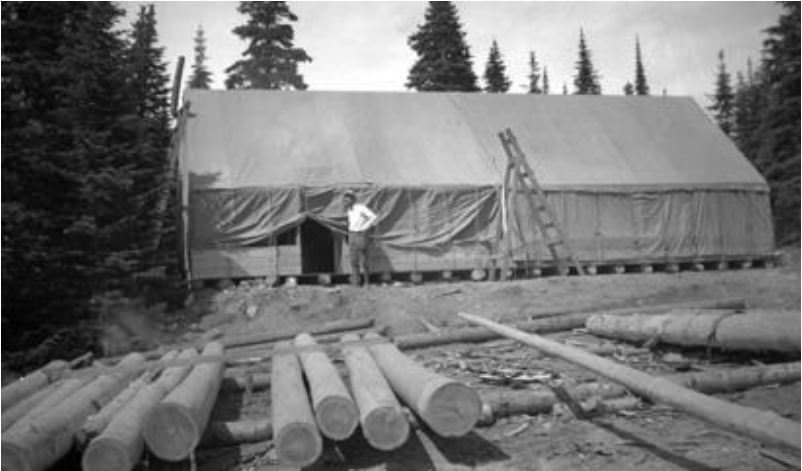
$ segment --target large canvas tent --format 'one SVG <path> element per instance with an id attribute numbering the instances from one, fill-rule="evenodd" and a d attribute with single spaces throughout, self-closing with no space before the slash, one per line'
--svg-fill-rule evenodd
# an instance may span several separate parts
<path id="1" fill-rule="evenodd" d="M 511 127 L 546 193 L 577 257 L 584 263 L 710 260 L 766 255 L 774 249 L 767 183 L 690 97 L 565 96 L 434 93 L 226 91 L 188 90 L 176 136 L 182 190 L 184 255 L 190 277 L 199 279 L 348 272 L 345 220 L 340 195 L 351 188 L 379 214 L 372 257 L 372 269 L 383 272 L 469 269 L 490 266 L 500 258 L 502 227 L 511 239 L 513 257 L 517 262 L 548 263 L 547 253 L 520 193 L 512 198 L 510 224 L 502 224 L 502 187 L 506 158 L 496 133 Z"/>

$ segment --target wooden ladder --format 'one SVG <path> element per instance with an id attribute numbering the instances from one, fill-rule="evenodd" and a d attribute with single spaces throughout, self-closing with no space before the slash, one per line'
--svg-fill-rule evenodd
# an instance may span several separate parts
<path id="1" fill-rule="evenodd" d="M 508 158 L 508 163 L 505 175 L 504 188 L 517 187 L 508 179 L 516 179 L 522 185 L 532 211 L 533 218 L 545 241 L 547 247 L 558 267 L 561 274 L 569 274 L 571 264 L 579 275 L 585 275 L 584 271 L 566 241 L 565 235 L 559 224 L 555 214 L 548 202 L 545 194 L 537 180 L 534 173 L 511 130 L 508 128 L 498 134 L 500 140 Z M 507 227 L 509 232 L 509 216 L 513 210 L 507 205 Z M 511 197 L 506 201 L 512 201 Z"/>

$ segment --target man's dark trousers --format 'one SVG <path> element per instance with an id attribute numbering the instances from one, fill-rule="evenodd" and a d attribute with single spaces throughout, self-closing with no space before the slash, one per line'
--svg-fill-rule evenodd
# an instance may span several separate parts
<path id="1" fill-rule="evenodd" d="M 370 239 L 367 231 L 360 232 L 349 232 L 349 251 L 351 271 L 351 283 L 354 285 L 360 285 L 360 264 L 365 277 L 364 282 L 366 286 L 369 280 L 368 279 L 370 273 L 369 268 L 369 253 Z"/>

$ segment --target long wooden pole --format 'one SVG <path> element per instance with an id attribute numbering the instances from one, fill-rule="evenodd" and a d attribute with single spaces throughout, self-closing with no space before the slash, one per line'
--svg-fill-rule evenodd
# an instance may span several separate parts
<path id="1" fill-rule="evenodd" d="M 199 442 L 207 423 L 219 391 L 222 379 L 223 365 L 222 361 L 197 364 L 182 382 L 175 387 L 148 415 L 145 421 L 143 432 L 148 448 L 158 457 L 168 461 L 180 461 L 188 458 Z M 207 344 L 202 353 L 205 356 L 221 356 L 224 348 L 220 342 L 214 341 Z"/>
<path id="2" fill-rule="evenodd" d="M 170 367 L 164 370 L 157 379 L 138 392 L 111 421 L 101 434 L 89 443 L 82 457 L 82 470 L 87 471 L 129 471 L 134 468 L 144 450 L 143 424 L 155 406 L 188 375 L 192 367 L 188 365 Z M 198 355 L 195 349 L 186 349 L 177 355 L 177 359 L 189 359 Z M 176 356 L 176 351 L 170 351 L 163 358 L 171 359 Z"/>
<path id="3" fill-rule="evenodd" d="M 449 437 L 461 436 L 467 434 L 474 427 L 481 413 L 481 400 L 476 392 L 464 384 L 435 373 L 421 366 L 405 355 L 394 345 L 388 342 L 368 345 L 369 350 L 390 385 L 407 406 L 411 409 L 439 435 Z M 379 339 L 378 334 L 366 334 L 365 339 Z"/>
<path id="4" fill-rule="evenodd" d="M 308 383 L 314 412 L 320 432 L 325 436 L 333 440 L 344 440 L 352 435 L 359 422 L 359 413 L 356 405 L 333 363 L 322 349 L 305 349 L 298 352 Z M 300 347 L 312 347 L 317 345 L 313 338 L 308 334 L 299 334 L 295 340 L 295 346 Z"/>
<path id="5" fill-rule="evenodd" d="M 373 358 L 365 346 L 354 343 L 359 337 L 355 334 L 347 334 L 341 339 L 345 343 L 342 349 L 343 357 L 348 370 L 351 389 L 359 409 L 360 421 L 363 435 L 369 444 L 379 450 L 388 451 L 398 448 L 407 441 L 409 433 L 409 424 L 390 386 Z"/>
<path id="6" fill-rule="evenodd" d="M 2 435 L 2 469 L 10 471 L 22 470 L 29 471 L 41 471 L 52 465 L 72 447 L 75 434 L 89 415 L 103 406 L 124 388 L 130 378 L 140 372 L 144 364 L 144 359 L 141 354 L 130 354 L 124 358 L 112 373 L 99 376 L 67 398 L 37 417 L 24 427 L 13 427 Z"/>
<path id="7" fill-rule="evenodd" d="M 800 428 L 798 423 L 787 420 L 773 412 L 759 410 L 731 403 L 684 388 L 667 379 L 655 377 L 621 364 L 545 338 L 535 334 L 528 334 L 515 329 L 472 314 L 459 313 L 460 317 L 472 323 L 486 327 L 506 337 L 514 339 L 552 355 L 584 367 L 600 375 L 625 386 L 637 394 L 656 402 L 666 403 L 694 416 L 726 429 L 745 435 L 767 444 L 785 446 L 800 450 Z"/>
<path id="8" fill-rule="evenodd" d="M 277 455 L 281 463 L 288 466 L 303 467 L 314 463 L 322 452 L 322 439 L 319 433 L 303 381 L 302 368 L 296 353 L 287 350 L 291 345 L 286 342 L 277 344 L 272 363 L 271 380 L 271 400 L 273 436 Z"/>

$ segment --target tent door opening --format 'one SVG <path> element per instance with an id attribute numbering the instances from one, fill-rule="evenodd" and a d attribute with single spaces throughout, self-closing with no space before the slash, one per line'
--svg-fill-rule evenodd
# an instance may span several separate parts
<path id="1" fill-rule="evenodd" d="M 302 270 L 303 274 L 328 273 L 333 273 L 335 270 L 335 260 L 334 237 L 331 231 L 312 219 L 307 219 L 300 225 Z"/>

